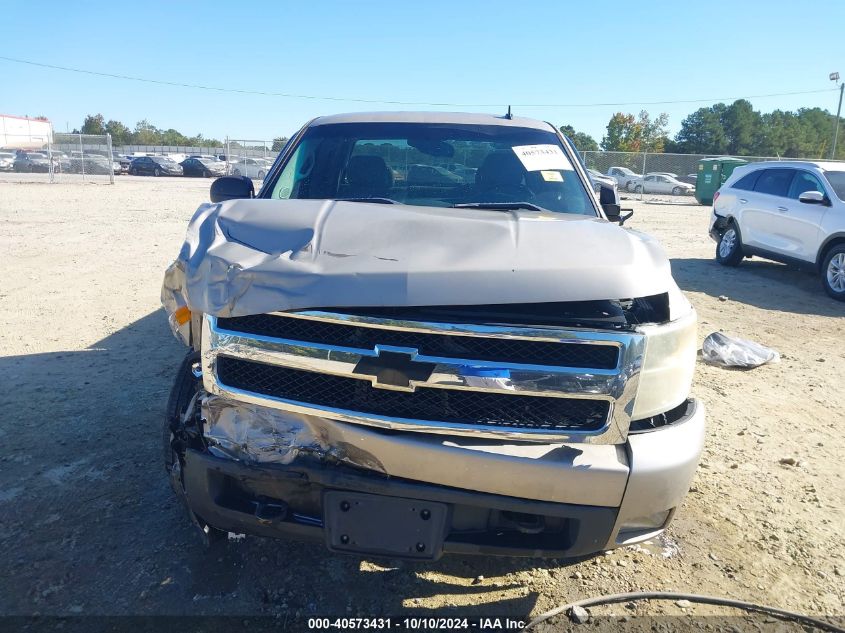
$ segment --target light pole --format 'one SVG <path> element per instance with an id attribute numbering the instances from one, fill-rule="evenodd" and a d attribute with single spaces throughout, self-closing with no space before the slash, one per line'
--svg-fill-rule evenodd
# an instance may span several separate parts
<path id="1" fill-rule="evenodd" d="M 839 124 L 843 95 L 843 91 L 845 91 L 845 82 L 844 84 L 839 85 L 840 91 L 839 101 L 834 126 L 833 140 L 831 154 L 831 160 L 835 159 L 835 155 L 837 142 Z M 839 83 L 840 76 L 838 72 L 834 72 L 829 75 L 829 80 Z"/>

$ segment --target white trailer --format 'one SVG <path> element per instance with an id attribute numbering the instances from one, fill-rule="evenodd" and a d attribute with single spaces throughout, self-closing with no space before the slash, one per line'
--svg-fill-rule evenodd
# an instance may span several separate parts
<path id="1" fill-rule="evenodd" d="M 49 120 L 0 114 L 0 148 L 17 149 L 44 149 L 52 140 L 52 126 Z"/>

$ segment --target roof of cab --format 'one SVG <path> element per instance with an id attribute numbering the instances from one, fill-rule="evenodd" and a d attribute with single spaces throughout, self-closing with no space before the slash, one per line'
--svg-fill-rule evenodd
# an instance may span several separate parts
<path id="1" fill-rule="evenodd" d="M 508 118 L 503 115 L 497 115 L 474 113 L 434 112 L 363 112 L 322 116 L 310 122 L 310 126 L 314 126 L 347 123 L 418 123 L 472 125 L 492 125 L 539 129 L 547 131 L 556 131 L 552 125 L 535 119 L 518 117 Z"/>

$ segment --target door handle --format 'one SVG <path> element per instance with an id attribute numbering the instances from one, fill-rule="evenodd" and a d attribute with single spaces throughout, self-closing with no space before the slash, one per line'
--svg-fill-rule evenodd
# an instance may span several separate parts
<path id="1" fill-rule="evenodd" d="M 778 206 L 777 209 L 779 212 L 784 213 L 788 211 L 788 208 L 782 206 Z"/>
<path id="2" fill-rule="evenodd" d="M 739 201 L 739 202 L 743 204 L 747 203 L 747 199 L 740 198 Z"/>

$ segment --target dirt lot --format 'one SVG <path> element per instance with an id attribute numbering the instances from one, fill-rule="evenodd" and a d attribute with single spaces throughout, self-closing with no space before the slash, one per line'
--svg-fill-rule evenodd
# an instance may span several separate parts
<path id="1" fill-rule="evenodd" d="M 693 390 L 708 406 L 709 433 L 703 460 L 686 503 L 663 541 L 574 562 L 452 557 L 427 565 L 332 556 L 319 546 L 249 538 L 212 554 L 205 552 L 168 487 L 158 453 L 160 426 L 169 386 L 184 351 L 170 333 L 158 302 L 162 272 L 179 249 L 189 217 L 208 192 L 207 180 L 121 178 L 115 186 L 72 184 L 14 184 L 0 179 L 0 367 L 2 416 L 0 439 L 0 614 L 189 614 L 362 615 L 423 613 L 535 615 L 560 603 L 593 595 L 634 590 L 677 590 L 733 597 L 818 615 L 845 614 L 845 463 L 844 307 L 825 296 L 816 277 L 781 265 L 752 259 L 735 270 L 717 266 L 707 232 L 707 207 L 636 204 L 631 226 L 657 235 L 668 251 L 676 278 L 700 313 L 700 340 L 716 329 L 751 338 L 780 350 L 782 362 L 742 373 L 699 363 Z M 605 608 L 602 612 L 636 614 L 724 613 L 713 607 L 681 608 L 670 602 Z"/>

